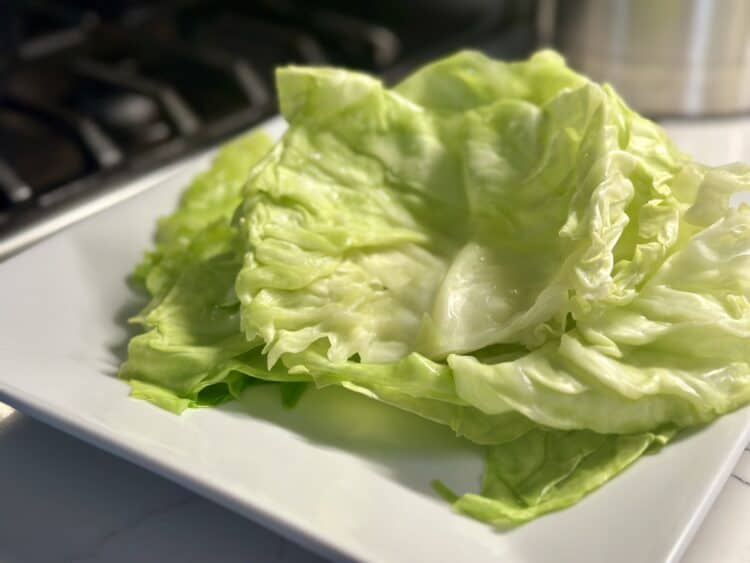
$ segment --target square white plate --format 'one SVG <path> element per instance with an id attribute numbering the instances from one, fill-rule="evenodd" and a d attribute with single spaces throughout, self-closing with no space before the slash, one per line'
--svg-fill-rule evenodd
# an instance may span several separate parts
<path id="1" fill-rule="evenodd" d="M 209 160 L 207 155 L 188 162 L 160 185 L 83 221 L 0 265 L 0 399 L 71 434 L 152 470 L 330 557 L 373 561 L 421 561 L 590 562 L 677 561 L 750 437 L 750 409 L 734 413 L 646 458 L 577 505 L 510 531 L 500 532 L 456 514 L 430 490 L 429 481 L 438 477 L 459 491 L 476 490 L 482 466 L 481 451 L 441 427 L 343 391 L 329 390 L 307 394 L 294 410 L 283 410 L 274 386 L 249 387 L 242 400 L 219 408 L 190 411 L 179 417 L 127 397 L 128 386 L 114 377 L 128 336 L 123 320 L 141 305 L 128 289 L 124 280 L 148 243 L 157 217 L 171 210 L 182 187 Z M 277 134 L 283 125 L 275 120 L 266 126 Z"/>

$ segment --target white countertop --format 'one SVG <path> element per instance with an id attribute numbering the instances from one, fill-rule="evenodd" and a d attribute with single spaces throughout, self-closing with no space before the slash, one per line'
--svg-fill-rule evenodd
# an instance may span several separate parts
<path id="1" fill-rule="evenodd" d="M 218 562 L 225 563 L 258 561 L 291 563 L 324 561 L 319 557 L 265 529 L 156 475 L 77 440 L 19 413 L 0 403 L 0 562 L 5 563 L 120 563 Z M 750 521 L 750 450 L 746 450 L 685 555 L 683 563 L 718 561 L 725 563 L 750 563 L 750 538 L 746 523 Z M 716 164 L 733 160 L 750 161 L 750 121 L 717 120 L 666 124 L 680 146 L 704 161 Z"/>

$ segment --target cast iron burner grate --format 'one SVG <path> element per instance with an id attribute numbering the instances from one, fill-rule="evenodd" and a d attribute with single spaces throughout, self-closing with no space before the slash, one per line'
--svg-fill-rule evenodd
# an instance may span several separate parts
<path id="1" fill-rule="evenodd" d="M 345 65 L 396 80 L 416 64 L 461 46 L 475 46 L 506 56 L 524 56 L 532 44 L 530 19 L 523 10 L 498 1 L 460 2 L 365 2 L 282 0 L 173 0 L 166 2 L 120 0 L 115 2 L 31 0 L 0 3 L 0 259 L 31 240 L 17 235 L 61 212 L 167 163 L 214 144 L 272 115 L 276 111 L 273 88 L 273 68 L 288 63 Z M 15 237 L 19 244 L 1 244 Z"/>

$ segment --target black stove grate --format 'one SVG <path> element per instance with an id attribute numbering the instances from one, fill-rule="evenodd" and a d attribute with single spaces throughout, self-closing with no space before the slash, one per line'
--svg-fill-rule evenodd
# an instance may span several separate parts
<path id="1" fill-rule="evenodd" d="M 533 41 L 525 11 L 500 0 L 467 3 L 439 2 L 365 2 L 281 0 L 173 0 L 168 2 L 71 0 L 64 2 L 34 0 L 0 3 L 0 240 L 96 193 L 174 159 L 217 142 L 274 114 L 273 69 L 282 64 L 335 64 L 365 70 L 393 80 L 427 58 L 466 45 L 479 45 L 512 35 L 502 54 L 517 56 L 527 53 Z"/>

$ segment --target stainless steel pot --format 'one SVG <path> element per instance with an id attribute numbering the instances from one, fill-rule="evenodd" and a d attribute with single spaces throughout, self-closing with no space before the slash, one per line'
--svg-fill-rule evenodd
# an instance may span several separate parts
<path id="1" fill-rule="evenodd" d="M 542 4 L 540 20 L 549 22 L 550 42 L 567 57 L 570 65 L 597 80 L 610 82 L 634 108 L 649 115 L 716 115 L 750 111 L 750 0 L 557 0 L 548 0 Z"/>

